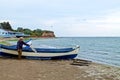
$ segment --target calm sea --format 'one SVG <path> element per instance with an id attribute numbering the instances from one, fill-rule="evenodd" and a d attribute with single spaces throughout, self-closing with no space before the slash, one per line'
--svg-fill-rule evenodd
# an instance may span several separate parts
<path id="1" fill-rule="evenodd" d="M 116 66 L 120 66 L 120 37 L 68 37 L 66 38 L 57 38 L 41 39 L 37 39 L 33 40 L 33 47 L 53 47 L 57 48 L 62 47 L 72 47 L 76 45 L 80 45 L 80 50 L 77 57 L 76 58 L 89 60 L 95 62 L 105 64 Z"/>

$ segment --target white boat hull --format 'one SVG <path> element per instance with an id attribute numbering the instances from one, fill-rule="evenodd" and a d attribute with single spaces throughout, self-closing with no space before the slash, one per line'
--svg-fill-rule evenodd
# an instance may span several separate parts
<path id="1" fill-rule="evenodd" d="M 68 59 L 75 58 L 77 55 L 79 51 L 79 47 L 76 47 L 73 51 L 58 53 L 47 53 L 49 52 L 45 53 L 39 52 L 38 53 L 32 52 L 27 52 L 23 51 L 22 53 L 22 57 L 29 58 L 33 58 L 46 59 Z M 0 53 L 0 55 L 9 56 L 18 56 L 18 52 L 15 50 L 2 49 Z"/>

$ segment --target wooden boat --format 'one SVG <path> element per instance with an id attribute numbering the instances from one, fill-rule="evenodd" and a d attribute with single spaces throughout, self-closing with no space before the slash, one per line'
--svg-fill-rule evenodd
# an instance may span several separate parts
<path id="1" fill-rule="evenodd" d="M 76 57 L 79 51 L 79 48 L 81 47 L 77 46 L 69 48 L 34 48 L 34 50 L 31 48 L 27 46 L 25 47 L 23 47 L 22 57 L 24 58 L 33 59 L 72 59 Z M 0 45 L 1 49 L 0 54 L 1 56 L 12 57 L 17 57 L 18 56 L 18 52 L 17 51 L 16 45 L 9 46 L 5 45 Z"/>

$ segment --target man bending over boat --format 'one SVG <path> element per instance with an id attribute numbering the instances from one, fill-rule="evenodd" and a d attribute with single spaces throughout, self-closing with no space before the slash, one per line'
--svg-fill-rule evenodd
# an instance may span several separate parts
<path id="1" fill-rule="evenodd" d="M 18 59 L 21 59 L 22 51 L 23 44 L 24 45 L 29 46 L 29 44 L 27 44 L 23 41 L 23 37 L 20 37 L 17 43 L 17 47 L 18 55 Z"/>

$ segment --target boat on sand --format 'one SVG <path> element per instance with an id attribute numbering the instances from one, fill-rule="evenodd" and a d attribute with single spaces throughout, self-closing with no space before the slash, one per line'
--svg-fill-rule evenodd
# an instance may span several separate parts
<path id="1" fill-rule="evenodd" d="M 80 47 L 81 46 L 77 46 L 68 48 L 67 47 L 63 48 L 35 48 L 27 46 L 24 46 L 22 50 L 22 56 L 23 58 L 32 59 L 71 59 L 75 58 L 78 54 Z M 0 54 L 1 56 L 10 57 L 17 57 L 18 55 L 17 49 L 16 45 L 7 46 L 7 45 L 0 44 L 0 48 L 1 48 Z M 30 43 L 30 41 L 26 42 L 29 43 Z"/>

